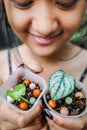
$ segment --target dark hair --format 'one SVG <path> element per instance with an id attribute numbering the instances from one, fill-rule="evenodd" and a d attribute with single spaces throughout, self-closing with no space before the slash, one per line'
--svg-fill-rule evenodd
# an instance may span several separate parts
<path id="1" fill-rule="evenodd" d="M 4 49 L 8 47 L 8 38 L 6 26 L 5 21 L 5 17 L 4 14 L 5 16 L 4 11 L 4 7 L 2 7 L 2 1 L 0 1 L 0 49 Z"/>
<path id="2" fill-rule="evenodd" d="M 9 22 L 8 22 L 6 13 L 5 8 L 4 1 L 2 0 L 2 16 L 4 19 L 5 23 L 7 27 L 10 27 Z"/>
<path id="3" fill-rule="evenodd" d="M 0 19 L 1 23 L 0 22 L 1 26 L 0 29 L 1 27 L 0 31 L 1 29 L 1 36 L 2 40 L 0 41 L 2 41 L 0 45 L 0 49 L 10 48 L 14 48 L 12 47 L 17 46 L 21 44 L 21 41 L 20 40 L 16 35 L 10 26 L 8 21 L 5 9 L 4 0 L 2 0 L 1 5 L 1 15 L 2 13 L 1 17 L 1 21 Z"/>

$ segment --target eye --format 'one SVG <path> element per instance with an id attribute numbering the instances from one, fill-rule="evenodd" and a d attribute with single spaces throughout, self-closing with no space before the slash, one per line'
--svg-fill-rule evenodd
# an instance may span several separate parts
<path id="1" fill-rule="evenodd" d="M 60 1 L 55 1 L 55 2 L 59 8 L 62 8 L 62 9 L 69 9 L 75 6 L 79 0 L 74 0 L 70 2 L 60 2 Z M 64 1 L 64 0 L 63 0 Z M 66 0 L 65 1 L 66 1 Z"/>
<path id="2" fill-rule="evenodd" d="M 23 8 L 30 7 L 33 3 L 33 1 L 31 0 L 9 0 L 11 1 L 17 6 L 21 8 Z"/>

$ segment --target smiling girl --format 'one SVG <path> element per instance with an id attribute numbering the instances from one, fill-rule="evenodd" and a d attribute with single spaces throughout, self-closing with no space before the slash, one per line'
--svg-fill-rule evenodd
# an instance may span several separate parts
<path id="1" fill-rule="evenodd" d="M 22 42 L 23 44 L 14 48 L 5 50 L 0 52 L 0 67 L 1 71 L 0 76 L 1 81 L 4 82 L 8 77 L 10 72 L 11 73 L 16 69 L 20 64 L 24 64 L 25 68 L 29 69 L 34 72 L 41 76 L 42 76 L 47 82 L 51 74 L 57 70 L 63 70 L 67 73 L 70 73 L 74 75 L 78 80 L 82 78 L 81 77 L 84 71 L 84 69 L 86 73 L 87 60 L 85 60 L 87 56 L 87 51 L 82 49 L 77 46 L 70 43 L 69 41 L 71 37 L 77 30 L 78 29 L 83 18 L 87 7 L 87 1 L 85 0 L 3 0 L 3 4 L 5 8 L 5 11 L 7 19 L 6 23 L 8 23 L 7 25 L 12 29 Z M 40 116 L 39 110 L 43 110 L 42 109 L 40 105 L 37 106 L 38 108 L 34 110 L 31 114 L 25 115 L 21 115 L 16 112 L 14 111 L 3 103 L 1 103 L 0 108 L 0 110 L 1 130 L 12 130 L 16 129 L 25 130 L 38 130 L 47 129 L 47 124 L 48 124 L 50 130 L 81 130 L 81 129 L 86 130 L 87 128 L 87 115 L 78 119 L 65 119 L 57 116 L 53 114 L 54 118 L 56 118 L 56 121 L 51 120 L 47 118 L 47 123 L 43 128 L 41 118 L 37 118 L 38 113 Z M 9 34 L 8 33 L 9 38 L 9 42 L 13 35 Z M 87 84 L 87 79 L 85 76 L 84 83 Z M 10 42 L 13 46 L 18 44 L 14 42 L 14 43 Z M 7 28 L 7 33 L 8 31 L 8 26 Z M 10 116 L 11 114 L 15 116 Z M 8 115 L 9 112 L 9 117 Z"/>

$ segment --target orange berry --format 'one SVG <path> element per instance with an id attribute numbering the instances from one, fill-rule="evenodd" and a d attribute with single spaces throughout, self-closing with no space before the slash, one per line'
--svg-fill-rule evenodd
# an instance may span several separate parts
<path id="1" fill-rule="evenodd" d="M 30 80 L 26 79 L 22 82 L 27 86 L 25 87 L 29 87 L 29 86 L 31 82 Z"/>
<path id="2" fill-rule="evenodd" d="M 40 95 L 41 91 L 41 90 L 37 88 L 33 90 L 33 96 L 36 98 Z"/>
<path id="3" fill-rule="evenodd" d="M 19 106 L 20 108 L 20 109 L 24 110 L 28 110 L 29 107 L 27 103 L 25 102 L 21 102 Z"/>
<path id="4" fill-rule="evenodd" d="M 48 103 L 51 108 L 56 108 L 57 104 L 57 102 L 55 101 L 49 100 Z"/>

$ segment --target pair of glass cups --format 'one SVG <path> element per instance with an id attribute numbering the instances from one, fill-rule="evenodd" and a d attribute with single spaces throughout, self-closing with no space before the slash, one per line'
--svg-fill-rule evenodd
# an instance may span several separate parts
<path id="1" fill-rule="evenodd" d="M 18 68 L 8 79 L 0 88 L 0 99 L 1 101 L 6 103 L 7 104 L 12 108 L 16 110 L 18 112 L 22 113 L 26 113 L 32 111 L 36 106 L 38 102 L 42 97 L 43 99 L 43 100 L 47 108 L 60 116 L 62 116 L 68 118 L 77 118 L 81 116 L 82 116 L 87 113 L 87 87 L 79 81 L 76 80 L 76 85 L 79 86 L 80 89 L 81 87 L 85 95 L 86 101 L 86 107 L 84 111 L 80 114 L 72 116 L 66 116 L 57 112 L 48 105 L 46 98 L 46 93 L 48 90 L 47 84 L 46 83 L 44 79 L 36 74 L 30 71 L 23 68 Z M 21 79 L 23 79 L 23 78 L 37 83 L 38 81 L 41 91 L 41 92 L 39 96 L 32 107 L 28 110 L 25 111 L 20 109 L 8 101 L 7 98 L 6 94 L 7 90 L 9 90 L 13 88 L 18 84 Z"/>

